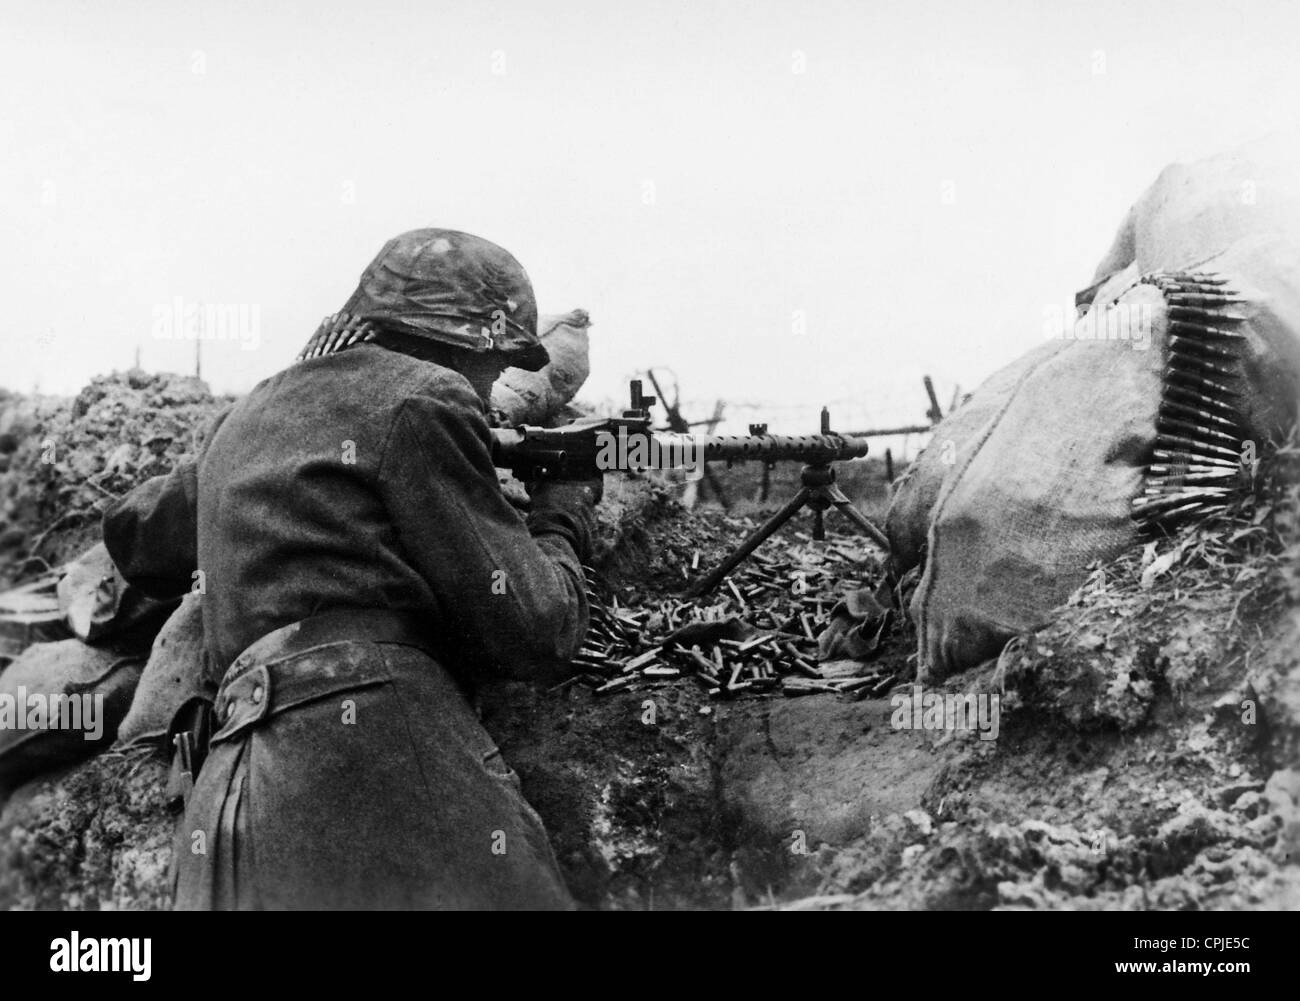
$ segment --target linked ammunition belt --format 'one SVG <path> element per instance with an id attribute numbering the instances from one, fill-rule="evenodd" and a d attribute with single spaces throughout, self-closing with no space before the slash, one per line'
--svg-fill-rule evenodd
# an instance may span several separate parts
<path id="1" fill-rule="evenodd" d="M 1230 311 L 1232 306 L 1244 301 L 1221 276 L 1203 272 L 1157 272 L 1143 277 L 1140 282 L 1158 287 L 1166 300 L 1169 330 L 1154 461 L 1146 468 L 1144 493 L 1135 500 L 1132 515 L 1143 530 L 1155 531 L 1222 512 L 1241 493 L 1247 474 L 1243 465 L 1245 434 L 1239 405 L 1244 391 L 1239 348 L 1245 336 L 1238 328 L 1246 318 Z"/>
<path id="2" fill-rule="evenodd" d="M 296 357 L 294 361 L 301 361 L 333 354 L 360 343 L 372 341 L 376 335 L 376 329 L 371 321 L 359 319 L 346 312 L 341 312 L 325 318 L 304 347 Z"/>

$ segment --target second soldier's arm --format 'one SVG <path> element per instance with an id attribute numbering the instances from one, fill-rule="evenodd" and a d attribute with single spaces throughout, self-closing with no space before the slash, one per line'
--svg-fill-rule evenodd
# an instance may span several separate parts
<path id="1" fill-rule="evenodd" d="M 148 596 L 165 600 L 181 597 L 192 588 L 197 567 L 197 474 L 199 459 L 191 456 L 179 462 L 171 473 L 151 478 L 115 501 L 105 512 L 102 530 L 103 540 L 116 567 L 127 581 Z M 229 413 L 231 407 L 226 407 L 212 420 L 203 439 L 206 446 Z"/>

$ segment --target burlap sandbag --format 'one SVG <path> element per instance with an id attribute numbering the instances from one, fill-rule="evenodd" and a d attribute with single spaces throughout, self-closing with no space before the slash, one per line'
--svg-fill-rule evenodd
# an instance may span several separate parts
<path id="1" fill-rule="evenodd" d="M 974 443 L 982 438 L 989 424 L 1003 408 L 1012 391 L 1027 371 L 1064 346 L 1062 341 L 1051 341 L 1031 351 L 1000 370 L 981 384 L 964 405 L 950 414 L 936 429 L 930 442 L 895 485 L 886 518 L 885 530 L 891 545 L 891 565 L 897 579 L 923 561 L 932 510 L 949 473 L 968 459 Z"/>
<path id="2" fill-rule="evenodd" d="M 1289 239 L 1300 239 L 1300 136 L 1277 134 L 1190 164 L 1173 164 L 1165 168 L 1129 211 L 1111 246 L 1097 267 L 1094 280 L 1102 280 L 1133 265 L 1138 273 L 1186 269 L 1209 259 L 1241 240 L 1273 234 Z"/>
<path id="3" fill-rule="evenodd" d="M 164 743 L 173 719 L 180 708 L 194 698 L 214 699 L 216 688 L 214 681 L 205 675 L 200 595 L 190 593 L 168 620 L 156 638 L 128 713 L 119 730 L 117 743 L 124 747 L 142 743 Z"/>
<path id="4" fill-rule="evenodd" d="M 1014 384 L 984 401 L 1003 400 L 996 413 L 965 439 L 961 459 L 941 473 L 941 485 L 929 510 L 925 571 L 910 607 L 919 632 L 919 671 L 922 678 L 941 677 L 995 655 L 1011 635 L 1046 624 L 1052 610 L 1081 582 L 1089 563 L 1114 556 L 1139 539 L 1131 514 L 1154 449 L 1168 347 L 1167 304 L 1154 285 L 1133 285 L 1141 273 L 1182 270 L 1217 274 L 1246 300 L 1230 310 L 1245 319 L 1240 328 L 1240 421 L 1244 437 L 1263 454 L 1293 421 L 1300 361 L 1300 243 L 1300 198 L 1293 197 L 1300 175 L 1250 158 L 1281 153 L 1268 142 L 1198 164 L 1166 170 L 1130 214 L 1100 268 L 1090 297 L 1095 311 L 1056 351 L 1038 349 L 1016 366 Z M 1149 307 L 1149 348 L 1143 352 L 1133 340 L 1089 340 L 1089 331 L 1106 330 L 1105 313 L 1119 309 L 1133 314 Z M 899 500 L 898 520 L 913 524 L 926 503 L 919 491 Z"/>
<path id="5" fill-rule="evenodd" d="M 588 329 L 590 321 L 586 310 L 576 309 L 567 314 L 542 317 L 539 323 L 540 339 L 551 360 L 541 370 L 534 372 L 516 368 L 507 368 L 492 388 L 491 405 L 498 422 L 506 426 L 522 424 L 547 425 L 572 400 L 590 374 Z"/>
<path id="6" fill-rule="evenodd" d="M 0 675 L 0 797 L 9 794 L 17 785 L 54 769 L 81 761 L 112 745 L 141 675 L 143 659 L 72 639 L 53 643 L 40 643 L 29 648 Z M 80 728 L 47 726 L 52 714 L 36 715 L 37 705 L 51 706 L 54 696 L 75 697 L 90 696 L 91 713 L 84 713 L 87 703 L 82 702 Z M 66 703 L 65 721 L 73 721 L 70 704 Z"/>
<path id="7" fill-rule="evenodd" d="M 1300 397 L 1300 231 L 1295 241 L 1271 232 L 1240 239 L 1225 250 L 1206 259 L 1198 267 L 1224 276 L 1246 301 L 1233 311 L 1248 318 L 1241 331 L 1247 336 L 1239 351 L 1244 381 L 1249 390 L 1242 398 L 1240 407 L 1248 438 L 1255 440 L 1261 455 L 1284 437 L 1295 419 L 1297 401 Z"/>
<path id="8" fill-rule="evenodd" d="M 1141 489 L 1145 464 L 1154 442 L 1164 358 L 1155 343 L 1139 351 L 1130 340 L 1074 340 L 1051 352 L 1037 351 L 1002 404 L 969 445 L 964 460 L 949 471 L 931 514 L 925 570 L 910 607 L 919 635 L 919 678 L 938 678 L 996 655 L 1011 636 L 1042 624 L 1047 613 L 1067 597 L 1090 562 L 1118 554 L 1137 537 L 1130 515 L 1132 501 Z M 1163 338 L 1164 314 L 1162 295 L 1152 286 L 1137 286 L 1121 298 L 1120 308 L 1151 307 L 1156 338 Z"/>

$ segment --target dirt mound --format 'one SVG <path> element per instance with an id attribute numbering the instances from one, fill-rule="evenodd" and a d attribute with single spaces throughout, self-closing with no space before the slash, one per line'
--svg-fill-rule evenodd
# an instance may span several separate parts
<path id="1" fill-rule="evenodd" d="M 948 759 L 923 796 L 924 821 L 911 825 L 898 818 L 828 859 L 818 894 L 835 898 L 835 905 L 869 908 L 1094 908 L 1217 909 L 1300 907 L 1300 658 L 1295 640 L 1300 633 L 1300 493 L 1294 484 L 1294 452 L 1284 452 L 1261 499 L 1214 523 L 1098 566 L 1050 627 L 1012 643 L 995 669 L 963 682 L 1001 691 L 1004 725 L 996 747 L 973 741 L 953 741 L 939 751 Z"/>
<path id="2" fill-rule="evenodd" d="M 0 587 L 37 568 L 56 565 L 77 556 L 97 540 L 100 518 L 107 503 L 152 476 L 169 472 L 178 460 L 196 450 L 198 436 L 225 401 L 212 396 L 205 383 L 192 377 L 133 370 L 94 378 L 74 399 L 12 397 L 0 403 L 0 472 Z"/>
<path id="3" fill-rule="evenodd" d="M 109 752 L 59 776 L 32 783 L 7 804 L 0 822 L 0 907 L 22 910 L 42 909 L 79 910 L 161 909 L 170 906 L 170 888 L 167 874 L 171 856 L 172 818 L 167 809 L 164 793 L 167 771 L 165 763 L 141 750 L 124 753 Z"/>

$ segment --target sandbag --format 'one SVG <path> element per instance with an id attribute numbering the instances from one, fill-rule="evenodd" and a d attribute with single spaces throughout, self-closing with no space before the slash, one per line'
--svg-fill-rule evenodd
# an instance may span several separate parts
<path id="1" fill-rule="evenodd" d="M 1246 318 L 1240 329 L 1245 336 L 1237 351 L 1246 392 L 1241 399 L 1240 409 L 1247 437 L 1254 439 L 1261 455 L 1284 438 L 1295 420 L 1297 401 L 1300 397 L 1300 230 L 1294 240 L 1271 232 L 1240 239 L 1223 251 L 1208 258 L 1199 267 L 1224 277 L 1245 301 L 1232 311 Z"/>
<path id="2" fill-rule="evenodd" d="M 176 603 L 160 601 L 148 597 L 127 582 L 118 571 L 104 544 L 99 543 L 68 565 L 57 589 L 60 610 L 74 636 L 85 642 L 91 643 L 109 638 L 121 639 L 143 630 L 151 632 L 159 626 Z"/>
<path id="3" fill-rule="evenodd" d="M 1190 164 L 1173 164 L 1165 168 L 1127 214 L 1111 246 L 1098 265 L 1094 278 L 1099 281 L 1133 266 L 1136 273 L 1190 269 L 1242 240 L 1271 234 L 1290 240 L 1300 239 L 1300 136 L 1280 133 Z M 1097 299 L 1105 300 L 1104 286 Z"/>
<path id="4" fill-rule="evenodd" d="M 589 343 L 587 329 L 591 322 L 586 310 L 576 309 L 566 314 L 542 317 L 539 323 L 540 338 L 551 360 L 537 372 L 512 367 L 506 369 L 492 388 L 491 409 L 498 423 L 504 426 L 523 424 L 548 425 L 574 397 L 589 375 Z"/>
<path id="5" fill-rule="evenodd" d="M 143 658 L 71 640 L 33 645 L 0 674 L 0 796 L 6 795 L 19 785 L 48 771 L 84 760 L 111 745 L 130 704 L 143 667 Z"/>
<path id="6" fill-rule="evenodd" d="M 1269 350 L 1253 352 L 1252 377 L 1260 374 L 1260 361 L 1294 353 L 1295 337 L 1275 333 L 1291 312 L 1288 262 L 1294 258 L 1293 241 L 1300 238 L 1300 144 L 1291 136 L 1274 136 L 1190 165 L 1169 165 L 1128 212 L 1112 244 L 1096 268 L 1094 281 L 1076 301 L 1081 306 L 1112 304 L 1145 273 L 1200 268 L 1227 273 L 1251 301 L 1268 308 L 1282 321 L 1265 334 Z M 1004 402 L 1018 378 L 1042 356 L 1058 351 L 1065 343 L 1053 340 L 1027 353 L 980 384 L 968 403 L 940 423 L 932 440 L 896 486 L 885 525 L 899 575 L 920 562 L 934 504 L 946 475 L 967 457 L 970 443 Z M 1276 423 L 1277 419 L 1257 414 L 1251 420 L 1257 427 Z M 1277 395 L 1261 394 L 1251 400 L 1273 400 L 1264 406 L 1276 408 Z M 1250 275 L 1259 273 L 1263 287 L 1257 287 Z M 1235 245 L 1231 258 L 1215 259 Z"/>
<path id="7" fill-rule="evenodd" d="M 1138 536 L 1130 514 L 1155 437 L 1163 361 L 1160 350 L 1137 351 L 1126 341 L 1067 341 L 1056 352 L 1038 352 L 960 463 L 949 472 L 931 513 L 925 568 L 910 608 L 919 638 L 918 677 L 933 680 L 996 655 L 1011 636 L 1043 624 L 1048 613 L 1074 590 L 1089 562 L 1118 555 Z M 1157 326 L 1166 322 L 1160 293 L 1151 286 L 1139 286 L 1121 298 L 1121 307 L 1151 306 Z"/>
<path id="8" fill-rule="evenodd" d="M 201 615 L 201 595 L 191 592 L 167 621 L 156 638 L 128 712 L 119 729 L 118 744 L 123 747 L 144 743 L 164 743 L 173 720 L 182 706 L 196 698 L 214 701 L 217 684 L 204 670 L 203 630 Z"/>
<path id="9" fill-rule="evenodd" d="M 1187 421 L 1187 359 L 1201 376 L 1204 359 L 1223 366 L 1226 376 L 1214 373 L 1206 407 L 1230 405 L 1232 429 L 1215 461 L 1233 464 L 1238 447 L 1263 454 L 1293 423 L 1300 376 L 1300 177 L 1290 145 L 1269 142 L 1186 167 L 1169 167 L 1133 208 L 1081 301 L 1089 310 L 1065 340 L 1037 349 L 991 378 L 955 416 L 950 434 L 942 424 L 917 469 L 899 485 L 888 524 L 899 569 L 923 559 L 925 570 L 910 606 L 918 631 L 918 676 L 934 679 L 996 655 L 1011 635 L 1042 626 L 1083 578 L 1091 562 L 1112 558 L 1140 539 L 1136 510 L 1149 528 L 1168 510 L 1194 513 L 1207 508 L 1186 474 L 1187 454 L 1161 459 L 1156 446 L 1168 451 L 1170 418 Z M 1142 341 L 1096 334 L 1126 327 L 1112 318 L 1143 317 Z M 1229 300 L 1209 307 L 1187 307 L 1188 287 L 1196 293 L 1222 288 Z M 927 522 L 924 551 L 918 553 L 919 523 Z M 1213 353 L 1228 344 L 1227 360 Z"/>
<path id="10" fill-rule="evenodd" d="M 982 438 L 992 419 L 1002 408 L 1026 371 L 1036 366 L 1040 360 L 1064 347 L 1063 341 L 1050 341 L 1036 348 L 992 375 L 976 389 L 969 400 L 943 420 L 936 428 L 930 441 L 895 484 L 886 517 L 885 530 L 890 542 L 890 564 L 896 579 L 922 563 L 929 530 L 931 513 L 948 473 L 968 458 L 973 444 Z"/>

